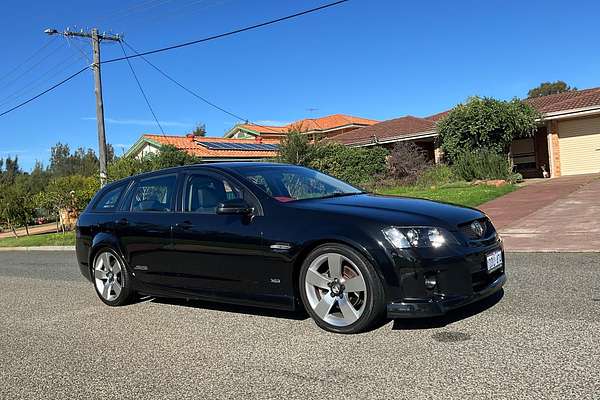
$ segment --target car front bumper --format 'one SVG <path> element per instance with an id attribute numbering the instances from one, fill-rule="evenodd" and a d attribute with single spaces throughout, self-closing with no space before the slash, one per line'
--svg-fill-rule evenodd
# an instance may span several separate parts
<path id="1" fill-rule="evenodd" d="M 502 271 L 491 283 L 479 290 L 469 295 L 461 296 L 443 296 L 426 300 L 405 301 L 388 303 L 387 308 L 387 318 L 417 318 L 440 316 L 445 314 L 449 311 L 459 308 L 486 298 L 501 290 L 506 281 L 506 274 Z"/>

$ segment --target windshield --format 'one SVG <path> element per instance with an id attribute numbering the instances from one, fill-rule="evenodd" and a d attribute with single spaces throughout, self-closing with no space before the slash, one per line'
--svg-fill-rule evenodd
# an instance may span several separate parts
<path id="1" fill-rule="evenodd" d="M 281 202 L 286 202 L 299 200 L 321 198 L 353 195 L 363 193 L 362 191 L 344 182 L 314 170 L 304 167 L 283 165 L 281 166 L 267 166 L 240 168 L 237 171 L 273 198 Z"/>

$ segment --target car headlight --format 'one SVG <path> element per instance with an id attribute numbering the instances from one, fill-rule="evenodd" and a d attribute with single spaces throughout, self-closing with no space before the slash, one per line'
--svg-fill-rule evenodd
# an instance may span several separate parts
<path id="1" fill-rule="evenodd" d="M 430 247 L 437 248 L 450 244 L 456 243 L 456 239 L 445 229 L 437 227 L 389 227 L 382 231 L 385 237 L 391 245 L 398 249 L 417 248 L 426 248 Z"/>

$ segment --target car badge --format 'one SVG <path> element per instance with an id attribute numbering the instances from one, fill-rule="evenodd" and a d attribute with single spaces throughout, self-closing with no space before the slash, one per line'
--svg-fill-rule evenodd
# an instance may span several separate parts
<path id="1" fill-rule="evenodd" d="M 478 221 L 473 221 L 470 226 L 472 231 L 473 231 L 478 238 L 482 237 L 484 233 L 484 228 L 480 222 Z"/>

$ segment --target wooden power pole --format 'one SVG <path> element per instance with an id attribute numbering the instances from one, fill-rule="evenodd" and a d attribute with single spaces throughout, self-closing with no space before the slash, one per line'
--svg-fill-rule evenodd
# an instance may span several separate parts
<path id="1" fill-rule="evenodd" d="M 66 37 L 81 37 L 91 39 L 93 52 L 93 64 L 91 65 L 94 75 L 94 82 L 95 86 L 94 90 L 96 98 L 96 109 L 99 151 L 99 156 L 100 176 L 101 186 L 105 185 L 107 181 L 107 152 L 105 128 L 103 98 L 102 91 L 101 68 L 100 44 L 102 40 L 121 41 L 121 35 L 108 34 L 104 33 L 100 34 L 96 28 L 92 28 L 90 32 L 82 31 L 73 31 L 67 30 L 60 32 L 55 29 L 48 29 L 44 31 L 49 35 L 60 34 Z"/>

